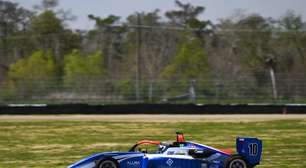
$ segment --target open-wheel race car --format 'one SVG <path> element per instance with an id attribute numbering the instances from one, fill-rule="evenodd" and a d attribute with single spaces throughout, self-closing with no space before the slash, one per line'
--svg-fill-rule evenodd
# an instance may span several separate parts
<path id="1" fill-rule="evenodd" d="M 262 146 L 262 141 L 256 138 L 236 138 L 236 151 L 219 149 L 197 143 L 185 141 L 184 134 L 177 132 L 177 141 L 172 143 L 162 142 L 158 141 L 144 140 L 138 142 L 127 152 L 108 152 L 96 154 L 88 157 L 67 167 L 70 168 L 252 168 L 259 164 L 261 160 Z"/>

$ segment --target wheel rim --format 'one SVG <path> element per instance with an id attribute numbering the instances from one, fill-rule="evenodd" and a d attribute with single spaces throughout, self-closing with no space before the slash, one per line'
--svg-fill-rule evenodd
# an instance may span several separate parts
<path id="1" fill-rule="evenodd" d="M 116 168 L 117 167 L 115 163 L 112 161 L 105 161 L 101 163 L 99 167 L 100 168 Z"/>
<path id="2" fill-rule="evenodd" d="M 236 159 L 234 160 L 230 163 L 230 164 L 229 168 L 247 168 L 245 161 L 241 159 Z"/>

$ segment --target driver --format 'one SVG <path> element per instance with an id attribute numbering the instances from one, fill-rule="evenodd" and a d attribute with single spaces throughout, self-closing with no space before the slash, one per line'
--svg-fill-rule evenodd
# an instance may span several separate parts
<path id="1" fill-rule="evenodd" d="M 166 146 L 162 145 L 158 145 L 158 152 L 156 153 L 163 153 L 166 148 Z"/>
<path id="2" fill-rule="evenodd" d="M 160 146 L 159 144 L 158 147 L 158 153 L 163 153 L 167 148 L 168 147 L 171 145 L 167 142 L 161 142 Z"/>

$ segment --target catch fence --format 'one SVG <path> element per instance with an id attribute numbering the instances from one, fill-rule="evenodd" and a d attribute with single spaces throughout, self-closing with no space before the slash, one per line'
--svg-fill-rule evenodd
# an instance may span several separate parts
<path id="1" fill-rule="evenodd" d="M 212 76 L 208 79 L 164 80 L 145 80 L 135 81 L 135 77 L 128 79 L 112 79 L 95 76 L 89 77 L 80 77 L 72 81 L 67 82 L 63 79 L 54 78 L 28 79 L 16 81 L 8 84 L 4 83 L 0 88 L 0 104 L 73 104 L 77 103 L 94 104 L 112 104 L 161 103 L 188 104 L 190 103 L 201 104 L 247 104 L 254 103 L 265 104 L 306 103 L 306 83 L 305 74 L 276 74 L 275 88 L 273 86 L 271 77 L 268 72 L 255 75 L 249 74 L 241 74 L 234 76 L 223 76 L 225 77 Z"/>

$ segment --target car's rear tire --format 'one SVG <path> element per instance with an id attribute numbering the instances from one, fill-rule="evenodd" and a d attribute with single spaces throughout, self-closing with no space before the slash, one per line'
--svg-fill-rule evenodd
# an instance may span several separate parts
<path id="1" fill-rule="evenodd" d="M 228 159 L 227 160 L 225 164 L 225 168 L 250 168 L 249 164 L 243 159 L 244 158 L 238 155 L 234 155 L 236 156 L 232 156 Z"/>
<path id="2" fill-rule="evenodd" d="M 98 168 L 119 168 L 118 163 L 115 161 L 111 159 L 107 159 L 100 161 L 97 167 Z"/>

